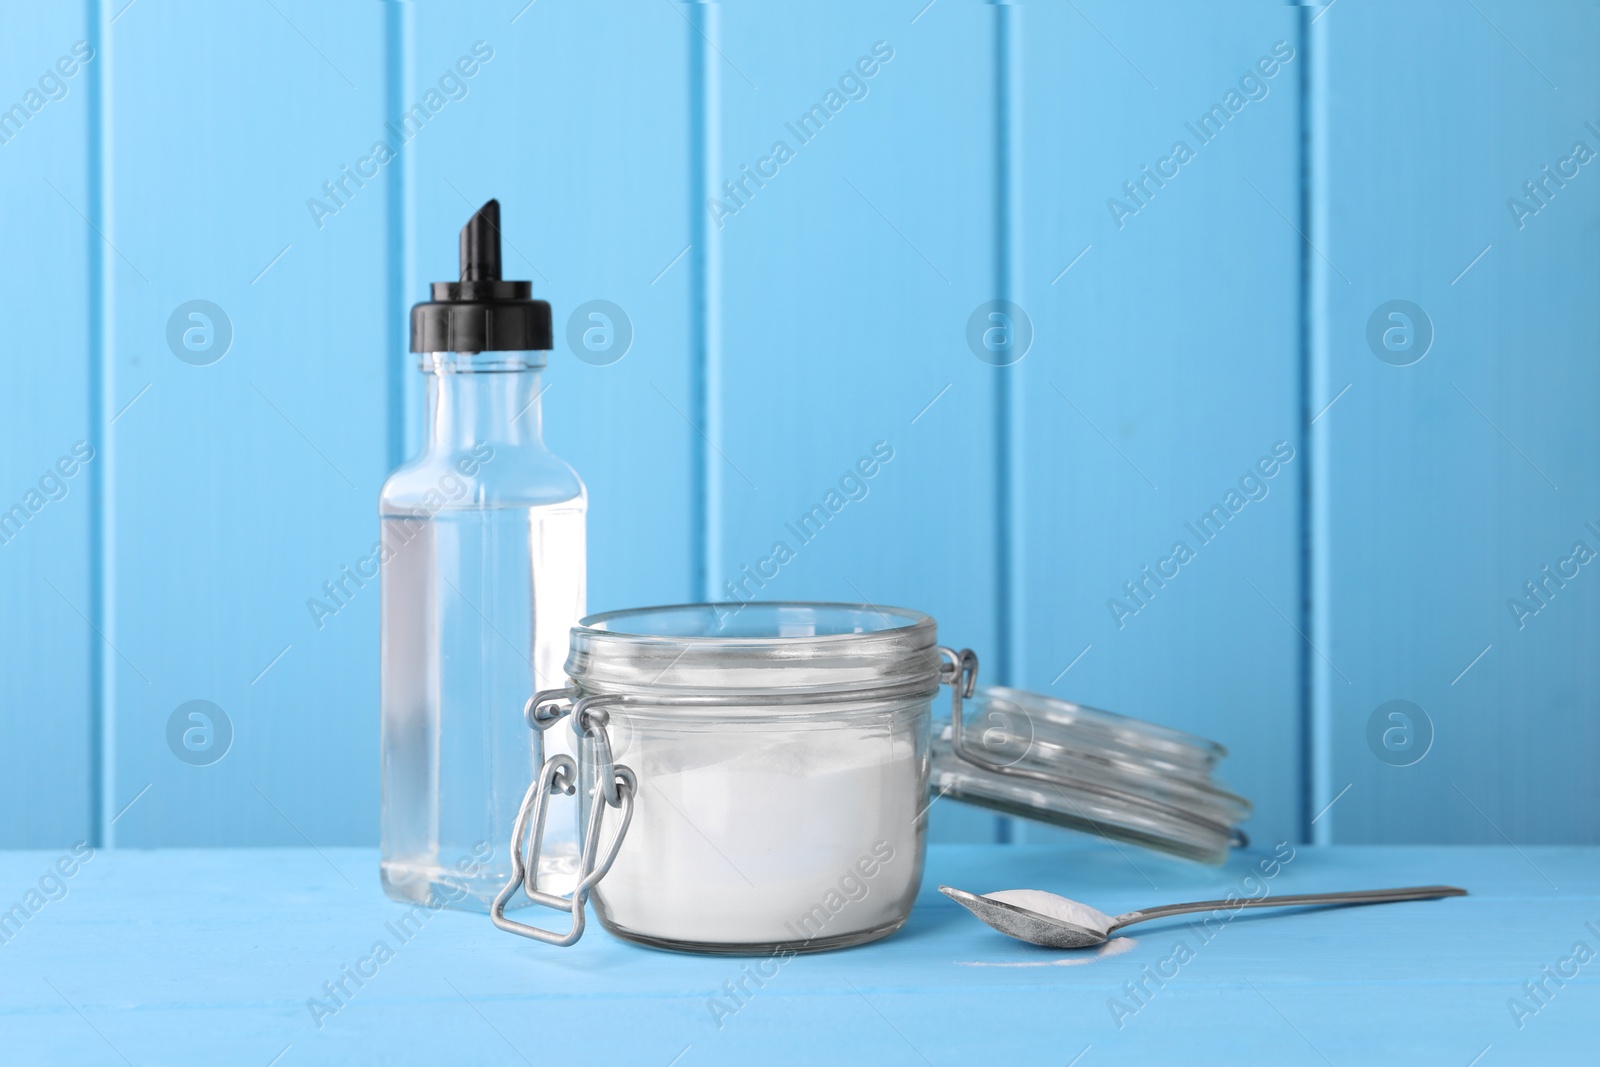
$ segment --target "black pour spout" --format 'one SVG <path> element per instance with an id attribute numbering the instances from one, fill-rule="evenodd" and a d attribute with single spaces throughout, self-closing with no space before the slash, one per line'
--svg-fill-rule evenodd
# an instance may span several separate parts
<path id="1" fill-rule="evenodd" d="M 469 219 L 459 234 L 459 281 L 432 282 L 432 300 L 413 306 L 411 318 L 411 352 L 543 351 L 552 349 L 551 309 L 547 301 L 532 299 L 531 282 L 502 280 L 502 237 L 499 200 L 490 199 Z"/>
<path id="2" fill-rule="evenodd" d="M 468 221 L 460 232 L 460 281 L 498 281 L 502 279 L 501 235 L 500 224 L 500 206 L 497 199 L 489 199 Z"/>

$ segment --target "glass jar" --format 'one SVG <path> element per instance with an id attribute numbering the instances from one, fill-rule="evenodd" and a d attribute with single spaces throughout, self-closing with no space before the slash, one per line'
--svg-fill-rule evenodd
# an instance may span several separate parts
<path id="1" fill-rule="evenodd" d="M 921 880 L 927 823 L 931 701 L 959 657 L 937 646 L 934 620 L 917 612 L 859 605 L 776 602 L 651 608 L 592 615 L 573 629 L 567 667 L 571 688 L 538 694 L 526 709 L 530 725 L 545 731 L 567 714 L 581 740 L 578 758 L 552 756 L 526 798 L 511 840 L 517 872 L 494 903 L 495 923 L 503 928 L 555 944 L 571 944 L 582 933 L 584 898 L 591 889 L 601 924 L 618 937 L 662 948 L 735 954 L 814 951 L 868 942 L 891 934 L 905 922 Z M 568 899 L 541 891 L 537 872 L 545 799 L 577 788 L 583 804 L 582 881 Z M 560 934 L 505 919 L 503 909 L 519 887 L 535 902 L 572 913 L 572 929 Z"/>

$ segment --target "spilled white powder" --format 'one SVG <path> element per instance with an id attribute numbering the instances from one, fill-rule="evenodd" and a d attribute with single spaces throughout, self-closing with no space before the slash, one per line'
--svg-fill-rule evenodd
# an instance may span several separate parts
<path id="1" fill-rule="evenodd" d="M 1089 951 L 1074 951 L 1041 960 L 1031 959 L 1019 960 L 1013 959 L 990 961 L 956 961 L 960 966 L 1015 968 L 1064 967 L 1088 965 L 1105 958 L 1116 956 L 1133 949 L 1138 943 L 1136 938 L 1120 934 Z"/>
<path id="2" fill-rule="evenodd" d="M 987 898 L 1026 909 L 1082 928 L 1104 933 L 1113 923 L 1113 918 L 1091 907 L 1055 894 L 1037 890 L 1020 889 L 999 891 L 983 894 Z"/>

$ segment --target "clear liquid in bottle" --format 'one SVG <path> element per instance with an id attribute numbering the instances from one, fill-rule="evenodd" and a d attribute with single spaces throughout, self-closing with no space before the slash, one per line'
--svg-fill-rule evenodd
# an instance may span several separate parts
<path id="1" fill-rule="evenodd" d="M 431 515 L 384 515 L 383 540 L 392 553 L 384 575 L 384 741 L 385 821 L 381 873 L 386 892 L 397 898 L 485 911 L 512 874 L 508 842 L 518 806 L 538 769 L 538 751 L 522 713 L 528 697 L 538 690 L 563 686 L 569 629 L 584 615 L 585 501 L 577 500 L 529 508 L 446 509 Z M 569 797 L 552 797 L 538 883 L 549 893 L 571 892 L 577 872 L 576 814 Z M 573 749 L 569 730 L 563 722 L 546 733 L 544 757 Z"/>

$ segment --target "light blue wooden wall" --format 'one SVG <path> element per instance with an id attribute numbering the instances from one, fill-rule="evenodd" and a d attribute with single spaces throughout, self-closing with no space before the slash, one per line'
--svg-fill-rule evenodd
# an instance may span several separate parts
<path id="1" fill-rule="evenodd" d="M 1600 475 L 1600 361 L 1600 163 L 1584 164 L 1562 189 L 1551 180 L 1537 214 L 1518 221 L 1507 201 L 1539 207 L 1522 188 L 1573 155 L 1577 141 L 1600 153 L 1599 11 L 1592 3 L 1484 4 L 1478 7 L 1337 5 L 1314 27 L 1324 108 L 1312 178 L 1321 208 L 1314 292 L 1319 310 L 1312 387 L 1319 407 L 1349 388 L 1317 426 L 1324 463 L 1313 485 L 1322 612 L 1314 636 L 1328 658 L 1313 662 L 1318 761 L 1312 779 L 1319 809 L 1350 787 L 1316 828 L 1330 840 L 1557 842 L 1600 839 L 1600 781 L 1592 771 L 1600 745 L 1600 583 L 1586 565 L 1535 601 L 1523 588 L 1574 555 L 1575 542 L 1599 549 Z M 1364 333 L 1374 308 L 1396 298 L 1420 305 L 1434 325 L 1433 350 L 1413 366 L 1395 367 L 1373 358 Z M 1397 698 L 1421 707 L 1432 727 L 1433 752 L 1411 767 L 1375 763 L 1364 730 L 1375 708 Z M 1538 612 L 1517 617 L 1507 604 L 1515 597 Z"/>
<path id="2" fill-rule="evenodd" d="M 18 503 L 80 439 L 95 452 L 1 549 L 0 845 L 47 845 L 78 836 L 116 845 L 372 843 L 377 829 L 376 588 L 317 626 L 304 603 L 374 541 L 377 487 L 419 438 L 421 380 L 404 351 L 407 308 L 455 268 L 455 230 L 490 195 L 503 201 L 508 267 L 555 304 L 546 436 L 590 483 L 591 608 L 728 595 L 869 600 L 932 611 L 947 641 L 979 649 L 987 677 L 1167 722 L 1229 744 L 1228 780 L 1257 803 L 1256 835 L 1343 841 L 1595 841 L 1599 593 L 1584 568 L 1519 628 L 1505 602 L 1584 540 L 1600 551 L 1596 344 L 1600 182 L 1586 166 L 1519 228 L 1505 202 L 1582 140 L 1600 151 L 1599 17 L 1588 4 L 1279 4 L 986 4 L 968 0 L 776 8 L 752 3 L 209 4 L 194 0 L 89 1 L 0 11 L 0 103 L 8 107 L 80 39 L 95 53 L 0 149 L 0 281 L 9 303 L 11 373 L 0 399 L 0 507 Z M 307 208 L 432 88 L 448 101 L 330 216 Z M 1380 361 L 1366 341 L 1373 310 L 1399 298 L 1425 308 L 1436 335 L 1426 359 L 1405 368 Z M 567 315 L 596 298 L 624 308 L 635 338 L 621 362 L 594 367 L 564 345 Z M 168 750 L 167 720 L 191 699 L 221 706 L 234 734 L 225 759 L 191 767 Z M 166 340 L 173 311 L 195 299 L 221 306 L 234 333 L 226 356 L 205 366 L 178 359 Z M 990 300 L 1021 306 L 1033 338 L 1020 362 L 996 367 L 968 347 L 968 321 Z M 894 455 L 817 537 L 801 545 L 787 529 L 877 445 Z M 1369 740 L 1369 719 L 1391 699 L 1422 707 L 1434 742 L 1421 762 Z M 949 805 L 935 809 L 937 838 L 1047 840 L 1053 832 Z M 1277 448 L 1274 476 L 1205 544 L 1189 529 Z M 762 588 L 747 577 L 781 539 L 795 554 Z M 816 133 L 791 128 L 832 90 L 845 102 Z M 1194 555 L 1161 585 L 1145 577 L 1181 540 Z M 1204 139 L 1192 129 L 1216 104 L 1228 119 Z M 477 71 L 441 84 L 466 55 Z"/>
<path id="3" fill-rule="evenodd" d="M 1268 839 L 1297 835 L 1302 824 L 1302 640 L 1295 632 L 1303 579 L 1301 494 L 1303 465 L 1299 346 L 1301 240 L 1290 223 L 1302 211 L 1297 138 L 1302 104 L 1297 10 L 1276 3 L 1164 8 L 1158 21 L 1134 6 L 1024 6 L 1012 12 L 1019 59 L 1014 75 L 1020 179 L 1015 290 L 1039 331 L 1038 349 L 1014 368 L 1011 440 L 1015 674 L 1021 684 L 1222 739 L 1234 753 L 1226 768 L 1230 783 L 1258 806 L 1251 832 Z M 1207 544 L 1191 530 L 1281 441 L 1295 454 Z M 1205 144 L 1193 130 L 1215 104 L 1229 117 Z M 1167 563 L 1161 573 L 1179 541 L 1195 554 L 1189 563 Z M 1256 100 L 1238 84 L 1252 75 Z M 1271 78 L 1255 69 L 1265 56 Z"/>
<path id="4" fill-rule="evenodd" d="M 0 663 L 0 837 L 9 845 L 52 846 L 90 836 L 99 799 L 95 690 L 100 643 L 93 630 L 103 611 L 97 593 L 96 501 L 108 459 L 98 430 L 102 388 L 96 360 L 103 327 L 100 273 L 107 250 L 85 218 L 99 212 L 98 156 L 94 136 L 102 108 L 97 91 L 107 63 L 100 39 L 82 5 L 8 5 L 0 14 L 0 70 L 5 70 L 8 108 L 66 57 L 65 95 L 42 105 L 21 127 L 0 125 L 7 138 L 0 146 L 0 291 L 5 294 L 9 332 L 5 382 L 0 401 L 0 508 L 27 507 L 31 490 L 39 507 L 19 530 L 9 521 L 0 527 L 0 605 L 4 605 Z M 40 483 L 64 456 L 74 473 L 47 497 Z M 73 446 L 81 441 L 95 450 L 87 467 L 74 467 Z M 73 45 L 94 41 L 93 59 L 76 66 Z"/>

